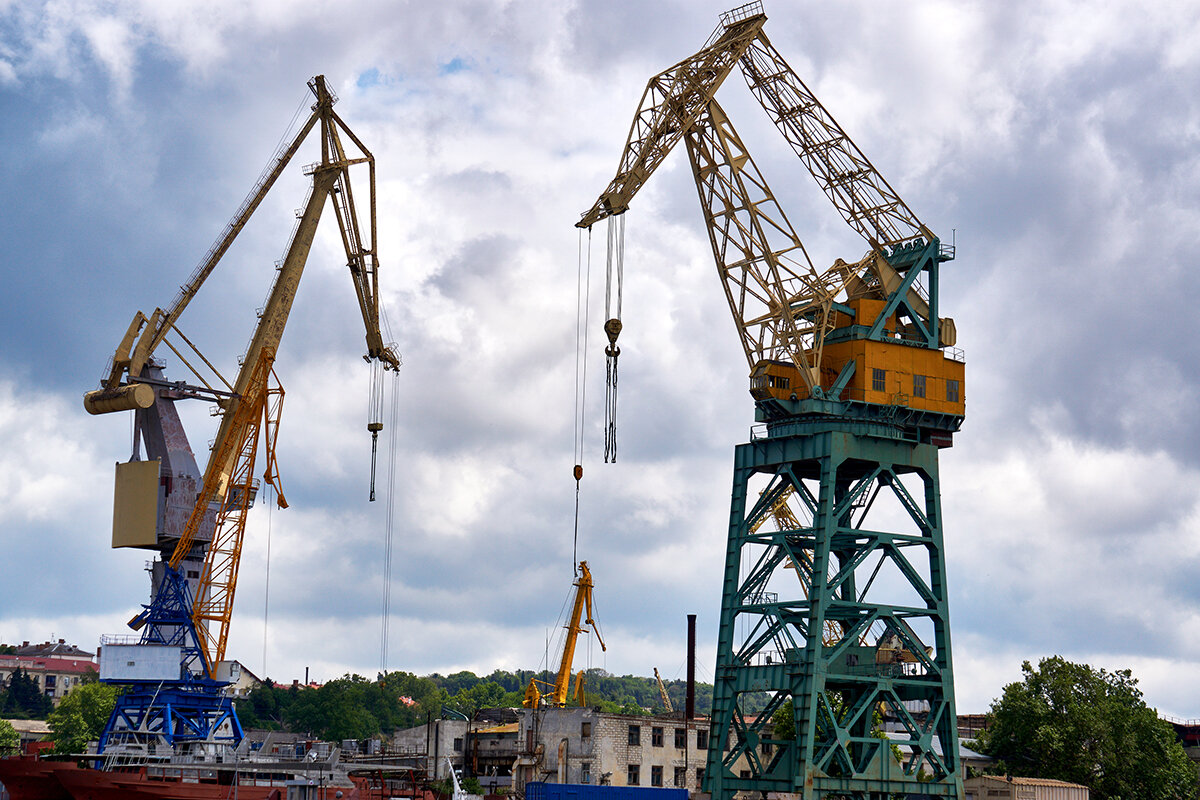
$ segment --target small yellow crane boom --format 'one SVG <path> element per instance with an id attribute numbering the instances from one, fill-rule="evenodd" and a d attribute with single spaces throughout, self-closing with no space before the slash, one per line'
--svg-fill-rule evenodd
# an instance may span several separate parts
<path id="1" fill-rule="evenodd" d="M 561 707 L 567 704 L 573 659 L 579 634 L 587 632 L 582 623 L 586 623 L 596 635 L 603 652 L 607 650 L 592 616 L 592 596 L 594 583 L 586 561 L 580 561 L 580 575 L 574 584 L 576 588 L 572 612 L 567 624 L 564 645 L 555 682 L 551 684 L 531 678 L 526 690 L 523 706 L 527 708 L 535 708 L 547 697 L 547 704 Z M 576 680 L 577 690 L 583 679 L 582 671 Z M 538 683 L 548 689 L 547 693 L 543 694 Z M 582 697 L 582 692 L 577 691 L 577 696 Z M 586 619 L 583 614 L 586 606 Z"/>
<path id="2" fill-rule="evenodd" d="M 656 666 L 654 669 L 654 673 L 661 699 L 663 703 L 664 707 L 667 712 L 674 712 L 673 705 L 667 692 L 658 670 Z"/>

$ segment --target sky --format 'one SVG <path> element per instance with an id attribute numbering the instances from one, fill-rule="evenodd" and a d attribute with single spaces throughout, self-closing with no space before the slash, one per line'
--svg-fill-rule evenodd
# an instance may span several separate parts
<path id="1" fill-rule="evenodd" d="M 590 562 L 605 653 L 589 636 L 575 663 L 625 674 L 685 677 L 686 614 L 699 615 L 699 678 L 711 681 L 734 446 L 748 438 L 753 416 L 744 360 L 720 290 L 685 154 L 673 153 L 636 198 L 627 217 L 617 464 L 602 464 L 604 230 L 584 236 L 573 226 L 611 179 L 646 79 L 699 49 L 728 6 L 709 0 L 359 2 L 0 0 L 0 228 L 3 287 L 0 299 L 0 642 L 64 638 L 89 650 L 122 627 L 148 596 L 147 551 L 110 549 L 113 464 L 131 455 L 130 414 L 91 417 L 82 410 L 134 312 L 167 305 L 246 195 L 309 97 L 306 80 L 322 73 L 340 98 L 336 110 L 377 158 L 380 274 L 388 333 L 405 360 L 391 386 L 398 424 L 381 435 L 379 502 L 369 503 L 368 380 L 361 325 L 332 216 L 322 223 L 276 365 L 287 394 L 278 453 L 288 510 L 255 507 L 248 526 L 228 655 L 279 681 L 401 669 L 421 674 L 538 667 L 552 650 L 576 555 Z M 1200 424 L 1190 267 L 1200 234 L 1200 5 L 1185 3 L 767 1 L 768 37 L 920 218 L 958 253 L 942 270 L 941 310 L 955 319 L 967 362 L 967 420 L 940 465 L 958 711 L 982 713 L 1028 661 L 1056 654 L 1107 669 L 1133 669 L 1149 704 L 1176 718 L 1200 718 Z M 184 315 L 179 325 L 227 375 L 235 371 L 307 190 L 301 166 L 319 159 L 309 143 Z M 866 245 L 841 221 L 735 74 L 718 94 L 818 266 L 861 257 Z M 576 388 L 578 274 L 590 262 L 590 332 L 582 403 Z M 201 462 L 217 426 L 203 403 L 181 409 Z M 584 438 L 576 540 L 575 423 L 581 402 Z M 387 652 L 382 646 L 384 584 L 390 582 Z M 186 377 L 168 357 L 167 376 Z"/>

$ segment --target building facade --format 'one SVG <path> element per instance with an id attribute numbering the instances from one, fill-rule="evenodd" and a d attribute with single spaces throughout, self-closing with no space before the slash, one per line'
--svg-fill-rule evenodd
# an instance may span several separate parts
<path id="1" fill-rule="evenodd" d="M 681 713 L 653 716 L 640 716 L 606 713 L 593 708 L 545 708 L 522 710 L 518 728 L 518 755 L 513 772 L 514 789 L 521 794 L 526 783 L 537 781 L 559 783 L 680 788 L 698 792 L 703 777 L 708 743 L 708 718 L 686 721 Z"/>
<path id="2" fill-rule="evenodd" d="M 15 648 L 17 653 L 0 655 L 0 686 L 6 685 L 15 671 L 20 670 L 34 680 L 40 690 L 57 705 L 71 689 L 97 674 L 98 666 L 94 654 L 83 651 L 59 638 L 58 641 L 31 645 L 28 641 Z"/>

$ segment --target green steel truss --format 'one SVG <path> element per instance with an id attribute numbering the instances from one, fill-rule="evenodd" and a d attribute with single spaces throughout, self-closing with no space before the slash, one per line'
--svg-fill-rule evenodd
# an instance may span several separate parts
<path id="1" fill-rule="evenodd" d="M 962 797 L 955 712 L 936 447 L 896 427 L 853 415 L 794 420 L 736 448 L 730 523 L 719 634 L 711 736 L 705 782 L 715 798 L 728 798 L 740 790 L 798 792 L 805 798 L 834 796 L 861 798 L 911 794 Z M 786 499 L 801 527 L 778 530 L 770 515 L 781 498 Z M 776 736 L 772 716 L 790 700 L 793 704 L 792 736 Z M 890 743 L 873 732 L 881 715 L 899 721 L 904 731 Z M 839 641 L 822 642 L 826 620 L 842 631 Z"/>

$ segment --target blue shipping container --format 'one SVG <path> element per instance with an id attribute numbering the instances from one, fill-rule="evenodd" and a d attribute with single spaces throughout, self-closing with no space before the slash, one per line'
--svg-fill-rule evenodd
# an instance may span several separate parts
<path id="1" fill-rule="evenodd" d="M 688 791 L 682 788 L 666 788 L 635 786 L 622 786 L 533 782 L 525 784 L 525 800 L 688 800 Z"/>

